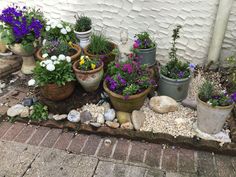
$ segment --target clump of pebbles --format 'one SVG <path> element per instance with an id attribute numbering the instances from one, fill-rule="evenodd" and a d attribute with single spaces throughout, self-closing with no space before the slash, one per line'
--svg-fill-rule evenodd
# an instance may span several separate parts
<path id="1" fill-rule="evenodd" d="M 92 115 L 93 118 L 95 118 L 100 114 L 104 114 L 105 110 L 104 106 L 99 106 L 95 104 L 88 104 L 88 103 L 81 108 L 81 112 L 85 111 L 89 111 Z"/>

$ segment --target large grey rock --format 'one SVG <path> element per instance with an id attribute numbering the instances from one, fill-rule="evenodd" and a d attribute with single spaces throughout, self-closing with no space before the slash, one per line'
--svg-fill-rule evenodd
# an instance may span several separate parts
<path id="1" fill-rule="evenodd" d="M 12 117 L 14 117 L 20 115 L 25 108 L 24 106 L 20 104 L 17 104 L 8 109 L 7 114 L 7 116 Z"/>
<path id="2" fill-rule="evenodd" d="M 84 123 L 92 120 L 93 119 L 92 114 L 88 111 L 84 111 L 80 113 L 80 117 L 81 123 Z"/>
<path id="3" fill-rule="evenodd" d="M 149 104 L 151 109 L 156 112 L 159 113 L 164 113 L 173 112 L 177 110 L 178 108 L 178 104 L 175 100 L 170 97 L 166 96 L 156 96 L 151 98 Z"/>
<path id="4" fill-rule="evenodd" d="M 80 120 L 80 113 L 79 112 L 75 110 L 71 110 L 68 115 L 67 118 L 69 121 L 74 122 L 79 122 Z"/>
<path id="5" fill-rule="evenodd" d="M 142 127 L 146 117 L 145 114 L 141 111 L 134 110 L 132 113 L 131 118 L 133 125 L 135 129 L 136 130 L 140 130 L 141 126 Z"/>
<path id="6" fill-rule="evenodd" d="M 118 120 L 119 123 L 122 124 L 129 122 L 131 122 L 131 114 L 127 112 L 118 111 L 116 114 L 116 116 Z"/>
<path id="7" fill-rule="evenodd" d="M 197 101 L 189 98 L 184 99 L 182 102 L 181 102 L 183 106 L 188 107 L 195 110 L 197 109 Z"/>
<path id="8" fill-rule="evenodd" d="M 116 114 L 114 109 L 109 109 L 104 113 L 104 117 L 106 121 L 113 121 L 115 118 Z"/>

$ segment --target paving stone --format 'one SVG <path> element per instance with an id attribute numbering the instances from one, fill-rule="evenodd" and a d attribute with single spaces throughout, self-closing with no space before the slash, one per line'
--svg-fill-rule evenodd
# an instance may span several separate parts
<path id="1" fill-rule="evenodd" d="M 51 129 L 47 135 L 46 136 L 42 143 L 41 142 L 40 146 L 49 147 L 53 147 L 53 146 L 62 132 L 62 130 L 60 129 Z"/>
<path id="2" fill-rule="evenodd" d="M 0 106 L 0 116 L 3 115 L 5 115 L 7 111 L 9 108 L 8 106 L 2 105 L 4 106 Z"/>
<path id="3" fill-rule="evenodd" d="M 167 172 L 165 177 L 200 177 L 195 173 L 196 174 L 192 173 L 179 173 L 171 172 Z"/>
<path id="4" fill-rule="evenodd" d="M 110 157 L 110 156 L 112 153 L 113 148 L 116 142 L 116 138 L 112 138 L 108 137 L 109 138 L 104 138 L 104 140 L 98 154 L 98 156 L 102 157 L 106 157 L 106 158 Z M 105 140 L 110 140 L 111 142 L 112 143 L 108 145 Z"/>
<path id="5" fill-rule="evenodd" d="M 77 135 L 73 138 L 71 143 L 68 149 L 70 152 L 77 153 L 77 154 L 81 152 L 81 150 L 84 145 L 84 144 L 88 138 L 88 137 L 87 135 L 79 134 Z"/>
<path id="6" fill-rule="evenodd" d="M 28 142 L 28 144 L 34 145 L 38 145 L 42 140 L 48 132 L 50 129 L 51 128 L 45 127 L 39 127 L 37 130 Z"/>
<path id="7" fill-rule="evenodd" d="M 146 159 L 145 163 L 150 166 L 157 167 L 161 166 L 160 165 L 160 161 L 161 153 L 162 148 L 161 145 L 157 144 L 149 144 L 149 147 L 146 155 Z"/>
<path id="8" fill-rule="evenodd" d="M 222 177 L 235 177 L 236 175 L 236 173 L 231 162 L 231 157 L 227 156 L 217 155 L 215 155 L 216 164 L 219 176 Z"/>
<path id="9" fill-rule="evenodd" d="M 132 147 L 129 158 L 129 161 L 134 162 L 141 162 L 141 163 L 143 162 L 145 150 L 146 150 L 148 145 L 147 144 L 135 141 L 131 142 Z"/>
<path id="10" fill-rule="evenodd" d="M 14 125 L 13 124 L 8 122 L 4 122 L 0 123 L 0 138 L 6 133 L 9 128 L 12 128 L 10 127 Z"/>
<path id="11" fill-rule="evenodd" d="M 195 171 L 194 162 L 194 151 L 192 150 L 184 149 L 180 149 L 179 152 L 179 171 L 182 172 L 188 172 L 193 173 L 197 171 Z"/>
<path id="12" fill-rule="evenodd" d="M 95 153 L 101 140 L 101 137 L 93 135 L 90 135 L 87 142 L 86 143 L 82 151 L 84 153 L 90 155 L 95 155 Z"/>
<path id="13" fill-rule="evenodd" d="M 61 149 L 61 150 L 65 150 L 68 146 L 74 134 L 72 133 L 67 132 L 63 132 L 60 136 L 58 140 L 54 146 L 54 148 Z"/>
<path id="14" fill-rule="evenodd" d="M 113 158 L 118 160 L 122 160 L 125 161 L 128 154 L 128 150 L 130 142 L 129 140 L 121 139 L 119 139 L 114 153 Z"/>
<path id="15" fill-rule="evenodd" d="M 162 168 L 163 169 L 165 170 L 174 172 L 177 171 L 177 150 L 175 149 L 167 148 L 169 149 L 164 149 L 163 155 Z"/>
<path id="16" fill-rule="evenodd" d="M 22 132 L 18 135 L 17 136 L 14 140 L 14 141 L 18 142 L 25 143 L 36 129 L 36 126 L 30 125 L 29 125 L 25 127 Z"/>
<path id="17" fill-rule="evenodd" d="M 6 133 L 2 138 L 4 140 L 12 141 L 21 131 L 26 125 L 25 124 L 16 122 Z"/>

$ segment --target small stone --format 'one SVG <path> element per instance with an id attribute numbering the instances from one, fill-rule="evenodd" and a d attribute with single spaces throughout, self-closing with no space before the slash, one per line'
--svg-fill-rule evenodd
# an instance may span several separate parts
<path id="1" fill-rule="evenodd" d="M 188 107 L 195 110 L 197 109 L 197 104 L 196 100 L 193 100 L 189 98 L 184 99 L 182 102 L 181 102 L 183 106 Z"/>
<path id="2" fill-rule="evenodd" d="M 178 108 L 178 103 L 173 99 L 167 96 L 154 96 L 156 97 L 152 97 L 149 103 L 150 106 L 152 110 L 158 113 L 164 113 L 173 112 L 177 110 Z"/>
<path id="3" fill-rule="evenodd" d="M 82 123 L 84 123 L 92 120 L 93 119 L 92 114 L 88 111 L 84 111 L 80 113 L 81 124 Z"/>
<path id="4" fill-rule="evenodd" d="M 106 125 L 111 128 L 115 128 L 113 129 L 119 128 L 120 124 L 116 122 L 106 121 Z"/>
<path id="5" fill-rule="evenodd" d="M 71 110 L 68 115 L 67 118 L 70 122 L 79 122 L 80 120 L 80 113 L 79 112 L 75 110 Z"/>
<path id="6" fill-rule="evenodd" d="M 116 114 L 116 116 L 118 120 L 119 123 L 122 124 L 126 123 L 127 122 L 131 122 L 131 114 L 127 112 L 118 111 Z"/>
<path id="7" fill-rule="evenodd" d="M 107 102 L 105 102 L 100 106 L 104 107 L 104 111 L 107 112 L 111 107 L 109 103 Z"/>
<path id="8" fill-rule="evenodd" d="M 25 106 L 29 106 L 29 107 L 33 105 L 33 103 L 34 103 L 32 98 L 25 98 L 22 102 L 23 105 Z"/>
<path id="9" fill-rule="evenodd" d="M 65 114 L 60 114 L 62 115 L 57 114 L 55 115 L 53 115 L 53 119 L 59 121 L 59 120 L 63 120 L 67 118 L 67 115 Z"/>
<path id="10" fill-rule="evenodd" d="M 1 83 L 0 81 L 0 89 L 4 89 L 6 86 L 6 84 L 5 83 Z"/>
<path id="11" fill-rule="evenodd" d="M 131 122 L 127 122 L 122 124 L 121 123 L 121 128 L 124 129 L 128 129 L 132 130 L 134 127 L 132 123 Z"/>
<path id="12" fill-rule="evenodd" d="M 24 118 L 29 117 L 29 112 L 30 114 L 29 107 L 24 107 L 23 111 L 21 112 L 20 117 Z"/>
<path id="13" fill-rule="evenodd" d="M 101 127 L 101 124 L 96 122 L 91 122 L 90 125 L 97 128 Z"/>
<path id="14" fill-rule="evenodd" d="M 132 113 L 131 118 L 133 125 L 135 130 L 140 130 L 141 126 L 142 127 L 146 117 L 144 113 L 141 111 L 134 110 Z"/>
<path id="15" fill-rule="evenodd" d="M 7 114 L 9 117 L 14 117 L 20 115 L 22 111 L 23 111 L 25 107 L 24 106 L 20 104 L 17 104 L 8 109 Z"/>
<path id="16" fill-rule="evenodd" d="M 96 118 L 97 123 L 104 124 L 105 122 L 104 116 L 102 114 L 98 114 L 97 119 Z"/>
<path id="17" fill-rule="evenodd" d="M 51 113 L 48 114 L 48 119 L 54 119 L 53 116 L 55 116 Z"/>
<path id="18" fill-rule="evenodd" d="M 104 142 L 105 146 L 110 146 L 112 142 L 111 141 L 110 139 L 105 139 Z"/>
<path id="19" fill-rule="evenodd" d="M 115 110 L 113 109 L 109 109 L 105 112 L 104 117 L 106 121 L 113 121 L 115 118 Z"/>
<path id="20" fill-rule="evenodd" d="M 175 121 L 178 125 L 179 124 L 185 123 L 185 120 L 182 118 L 179 118 L 175 119 Z"/>

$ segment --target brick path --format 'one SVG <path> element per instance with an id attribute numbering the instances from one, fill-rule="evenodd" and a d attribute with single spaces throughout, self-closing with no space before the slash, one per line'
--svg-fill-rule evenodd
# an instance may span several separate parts
<path id="1" fill-rule="evenodd" d="M 32 125 L 28 125 L 21 123 L 16 123 L 2 122 L 0 125 L 0 140 L 10 141 L 23 143 L 41 147 L 48 147 L 48 148 L 64 150 L 73 154 L 82 154 L 96 157 L 100 159 L 107 159 L 116 160 L 121 162 L 139 164 L 156 169 L 164 170 L 174 177 L 178 175 L 183 176 L 188 176 L 192 177 L 196 176 L 209 177 L 236 177 L 236 157 L 232 157 L 219 155 L 213 155 L 215 154 L 199 151 L 195 151 L 179 148 L 170 147 L 168 148 L 162 145 L 142 142 L 132 141 L 124 139 L 119 139 L 111 137 L 101 137 L 94 135 L 76 134 L 76 135 L 71 132 L 63 132 L 59 129 L 52 129 L 45 127 L 39 127 Z M 111 143 L 107 143 L 109 140 Z"/>

